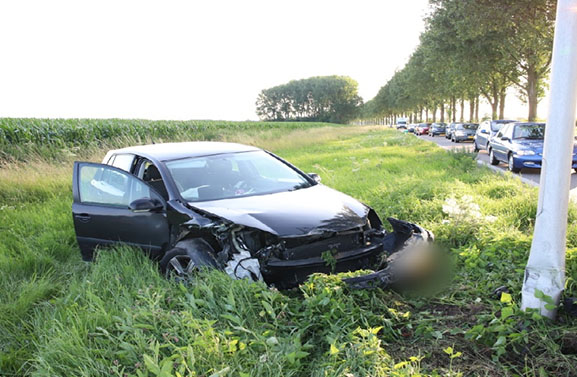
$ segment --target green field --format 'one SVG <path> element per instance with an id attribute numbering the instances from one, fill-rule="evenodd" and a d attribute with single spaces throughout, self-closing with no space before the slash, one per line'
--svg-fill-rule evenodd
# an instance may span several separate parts
<path id="1" fill-rule="evenodd" d="M 561 311 L 557 323 L 518 311 L 519 295 L 536 211 L 537 191 L 508 176 L 497 175 L 475 163 L 471 154 L 448 152 L 412 136 L 374 127 L 344 127 L 277 123 L 259 128 L 256 122 L 245 128 L 211 127 L 206 130 L 175 134 L 174 140 L 197 139 L 238 141 L 268 148 L 306 171 L 319 172 L 325 184 L 358 198 L 374 208 L 382 218 L 390 216 L 416 222 L 432 230 L 454 264 L 451 281 L 434 292 L 348 291 L 337 276 L 317 275 L 294 291 L 280 292 L 257 283 L 233 281 L 221 272 L 204 273 L 193 288 L 167 281 L 159 275 L 156 265 L 134 250 L 121 248 L 101 253 L 96 263 L 84 265 L 75 244 L 71 213 L 71 163 L 74 158 L 101 159 L 107 147 L 150 140 L 149 135 L 124 134 L 101 143 L 95 139 L 76 149 L 75 140 L 53 142 L 64 150 L 54 154 L 37 141 L 0 144 L 6 160 L 0 172 L 0 375 L 75 376 L 127 375 L 146 376 L 352 376 L 457 375 L 577 375 L 577 320 Z M 569 209 L 567 295 L 576 295 L 577 210 Z M 511 298 L 494 299 L 493 290 L 502 285 L 509 287 Z M 172 140 L 169 131 L 160 140 Z M 88 121 L 96 128 L 99 121 Z"/>

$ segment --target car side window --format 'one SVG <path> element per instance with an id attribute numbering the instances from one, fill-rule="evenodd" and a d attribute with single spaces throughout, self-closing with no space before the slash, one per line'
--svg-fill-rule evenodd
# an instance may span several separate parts
<path id="1" fill-rule="evenodd" d="M 109 164 L 113 166 L 123 170 L 130 173 L 134 162 L 135 156 L 131 154 L 118 154 L 114 156 L 113 155 L 113 159 Z"/>
<path id="2" fill-rule="evenodd" d="M 158 200 L 158 195 L 145 184 L 131 174 L 106 166 L 85 165 L 80 167 L 78 184 L 79 184 L 80 203 L 89 204 L 98 204 L 110 206 L 128 208 L 130 203 L 138 199 L 153 198 Z"/>

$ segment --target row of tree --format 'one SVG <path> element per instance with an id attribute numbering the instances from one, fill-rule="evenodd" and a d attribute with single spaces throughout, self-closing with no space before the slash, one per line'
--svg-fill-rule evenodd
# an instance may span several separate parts
<path id="1" fill-rule="evenodd" d="M 295 120 L 316 121 L 339 123 L 345 123 L 358 116 L 359 109 L 362 104 L 362 100 L 358 93 L 358 83 L 349 77 L 343 76 L 323 76 L 291 81 L 289 83 L 262 90 L 257 99 L 257 114 L 262 120 L 277 121 Z"/>
<path id="2" fill-rule="evenodd" d="M 518 89 L 519 96 L 528 106 L 528 118 L 530 122 L 537 118 L 537 106 L 545 91 L 551 62 L 556 0 L 430 0 L 430 13 L 426 20 L 426 28 L 420 39 L 420 43 L 404 68 L 398 71 L 380 90 L 375 98 L 364 105 L 363 118 L 387 118 L 393 123 L 395 117 L 404 115 L 420 119 L 429 119 L 429 112 L 435 118 L 439 109 L 440 121 L 445 121 L 445 112 L 455 121 L 458 105 L 463 119 L 465 102 L 469 103 L 470 120 L 477 120 L 479 100 L 483 98 L 492 106 L 492 119 L 503 119 L 507 89 L 512 86 Z"/>

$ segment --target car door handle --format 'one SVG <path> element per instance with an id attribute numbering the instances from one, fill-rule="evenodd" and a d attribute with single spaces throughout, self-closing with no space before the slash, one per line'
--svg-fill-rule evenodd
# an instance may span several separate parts
<path id="1" fill-rule="evenodd" d="M 82 214 L 75 214 L 74 217 L 80 221 L 85 223 L 89 221 L 90 221 L 91 217 L 90 215 L 85 213 L 80 213 Z"/>

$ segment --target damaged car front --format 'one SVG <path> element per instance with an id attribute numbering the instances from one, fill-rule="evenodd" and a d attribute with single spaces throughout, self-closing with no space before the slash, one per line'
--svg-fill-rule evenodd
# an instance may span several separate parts
<path id="1" fill-rule="evenodd" d="M 403 247 L 409 239 L 420 233 L 423 239 L 431 240 L 432 236 L 416 225 L 389 218 L 394 232 L 386 232 L 375 211 L 347 195 L 320 184 L 318 176 L 305 173 L 273 154 L 256 148 L 236 144 L 196 142 L 142 146 L 109 152 L 99 169 L 112 169 L 115 174 L 100 173 L 82 177 L 83 162 L 75 165 L 73 209 L 78 240 L 84 255 L 93 255 L 86 249 L 87 229 L 86 225 L 95 216 L 85 211 L 96 203 L 82 203 L 82 187 L 93 199 L 97 190 L 108 189 L 107 196 L 113 193 L 131 199 L 123 201 L 117 198 L 115 204 L 122 203 L 130 213 L 122 217 L 118 204 L 114 209 L 116 215 L 108 220 L 129 228 L 132 221 L 144 225 L 147 218 L 155 221 L 154 232 L 164 228 L 166 236 L 163 242 L 157 241 L 153 255 L 159 257 L 161 270 L 167 275 L 185 279 L 198 268 L 211 267 L 223 270 L 232 277 L 262 280 L 281 289 L 293 287 L 303 282 L 310 274 L 318 272 L 338 272 L 384 268 L 388 257 Z M 140 189 L 141 195 L 129 195 L 134 179 L 147 185 L 149 190 Z M 147 247 L 142 241 L 116 237 L 115 241 Z M 120 155 L 125 160 L 127 155 L 133 158 L 118 169 L 113 166 Z M 114 178 L 115 182 L 101 182 L 120 173 L 129 179 Z M 137 232 L 124 232 L 135 236 L 139 239 Z M 103 212 L 92 207 L 90 211 Z"/>

